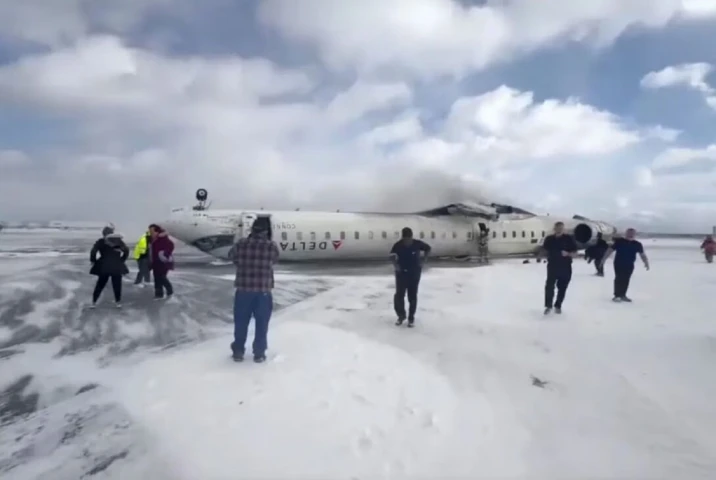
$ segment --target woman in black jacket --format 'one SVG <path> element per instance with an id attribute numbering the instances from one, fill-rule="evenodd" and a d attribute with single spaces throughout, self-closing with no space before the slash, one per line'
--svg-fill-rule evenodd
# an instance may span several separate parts
<path id="1" fill-rule="evenodd" d="M 94 308 L 103 290 L 111 278 L 116 307 L 121 309 L 122 283 L 122 276 L 128 274 L 129 271 L 125 263 L 129 255 L 129 249 L 123 241 L 121 235 L 114 233 L 114 227 L 108 226 L 102 230 L 102 237 L 96 241 L 90 253 L 90 259 L 92 266 L 90 273 L 98 277 L 93 293 L 92 302 L 92 308 Z"/>

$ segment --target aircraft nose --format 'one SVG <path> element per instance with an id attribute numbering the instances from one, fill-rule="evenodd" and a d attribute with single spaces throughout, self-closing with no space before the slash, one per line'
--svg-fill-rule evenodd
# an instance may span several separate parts
<path id="1" fill-rule="evenodd" d="M 184 208 L 174 208 L 171 212 L 167 219 L 162 224 L 163 228 L 172 236 L 178 239 L 185 241 L 189 234 L 191 229 L 191 222 L 190 213 Z"/>

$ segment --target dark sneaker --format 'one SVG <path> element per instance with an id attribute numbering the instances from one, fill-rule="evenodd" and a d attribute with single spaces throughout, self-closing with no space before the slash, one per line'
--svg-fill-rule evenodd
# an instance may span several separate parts
<path id="1" fill-rule="evenodd" d="M 408 325 L 406 325 L 410 328 L 414 327 L 415 319 L 411 317 L 411 318 L 408 319 Z"/>
<path id="2" fill-rule="evenodd" d="M 632 301 L 631 299 L 625 296 L 621 297 L 621 299 L 624 303 L 625 302 L 631 303 Z"/>
<path id="3" fill-rule="evenodd" d="M 254 356 L 254 362 L 257 363 L 262 363 L 266 361 L 266 356 L 264 355 L 260 355 L 258 356 Z"/>
<path id="4" fill-rule="evenodd" d="M 555 307 L 554 310 L 556 314 L 561 314 L 562 312 L 561 307 Z"/>
<path id="5" fill-rule="evenodd" d="M 543 314 L 545 315 L 549 315 L 547 314 L 551 313 L 552 308 L 548 307 L 545 307 Z"/>
<path id="6" fill-rule="evenodd" d="M 244 353 L 234 348 L 235 345 L 233 341 L 230 345 L 230 349 L 232 353 L 232 359 L 237 362 L 242 362 L 244 359 Z"/>
<path id="7" fill-rule="evenodd" d="M 401 326 L 405 320 L 405 317 L 399 317 L 396 322 L 395 325 L 397 326 Z"/>
<path id="8" fill-rule="evenodd" d="M 612 301 L 618 303 L 622 301 L 622 298 L 620 297 L 615 297 L 617 296 L 613 297 Z"/>

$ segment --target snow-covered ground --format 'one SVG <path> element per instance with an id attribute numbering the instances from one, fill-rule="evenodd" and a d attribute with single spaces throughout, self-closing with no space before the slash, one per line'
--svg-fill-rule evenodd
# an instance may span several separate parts
<path id="1" fill-rule="evenodd" d="M 3 479 L 76 479 L 93 469 L 93 478 L 179 480 L 354 478 L 663 478 L 716 479 L 716 374 L 716 321 L 712 299 L 716 286 L 716 265 L 706 264 L 698 253 L 698 243 L 678 245 L 663 241 L 647 244 L 652 271 L 637 267 L 630 290 L 634 304 L 611 303 L 611 278 L 594 277 L 592 266 L 578 260 L 562 316 L 542 316 L 544 265 L 505 261 L 486 268 L 432 268 L 423 273 L 416 329 L 393 326 L 392 279 L 384 274 L 337 277 L 334 288 L 280 310 L 272 319 L 269 342 L 270 358 L 266 364 L 235 364 L 229 359 L 230 326 L 221 337 L 97 369 L 78 356 L 55 359 L 43 373 L 44 385 L 61 375 L 78 387 L 63 396 L 51 389 L 64 410 L 81 403 L 87 423 L 85 440 L 79 445 L 56 440 L 68 432 L 41 411 L 31 420 L 44 432 L 25 434 L 28 440 L 0 443 L 0 464 L 19 455 L 42 457 L 42 462 L 27 462 L 9 470 Z M 98 465 L 89 465 L 85 451 L 95 451 L 102 442 L 116 445 Z M 281 275 L 279 282 L 302 282 L 301 276 Z"/>

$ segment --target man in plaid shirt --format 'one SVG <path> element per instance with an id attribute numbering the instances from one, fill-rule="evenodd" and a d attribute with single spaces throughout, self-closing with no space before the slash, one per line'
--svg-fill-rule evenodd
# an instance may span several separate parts
<path id="1" fill-rule="evenodd" d="M 265 361 L 266 357 L 268 327 L 273 305 L 272 290 L 274 286 L 273 266 L 279 258 L 279 251 L 276 243 L 268 238 L 268 226 L 262 223 L 254 222 L 251 233 L 248 238 L 241 238 L 232 248 L 229 255 L 236 267 L 234 309 L 234 341 L 231 345 L 234 361 L 243 361 L 249 325 L 252 315 L 255 320 L 255 335 L 252 347 L 253 351 L 254 361 L 258 363 Z"/>

